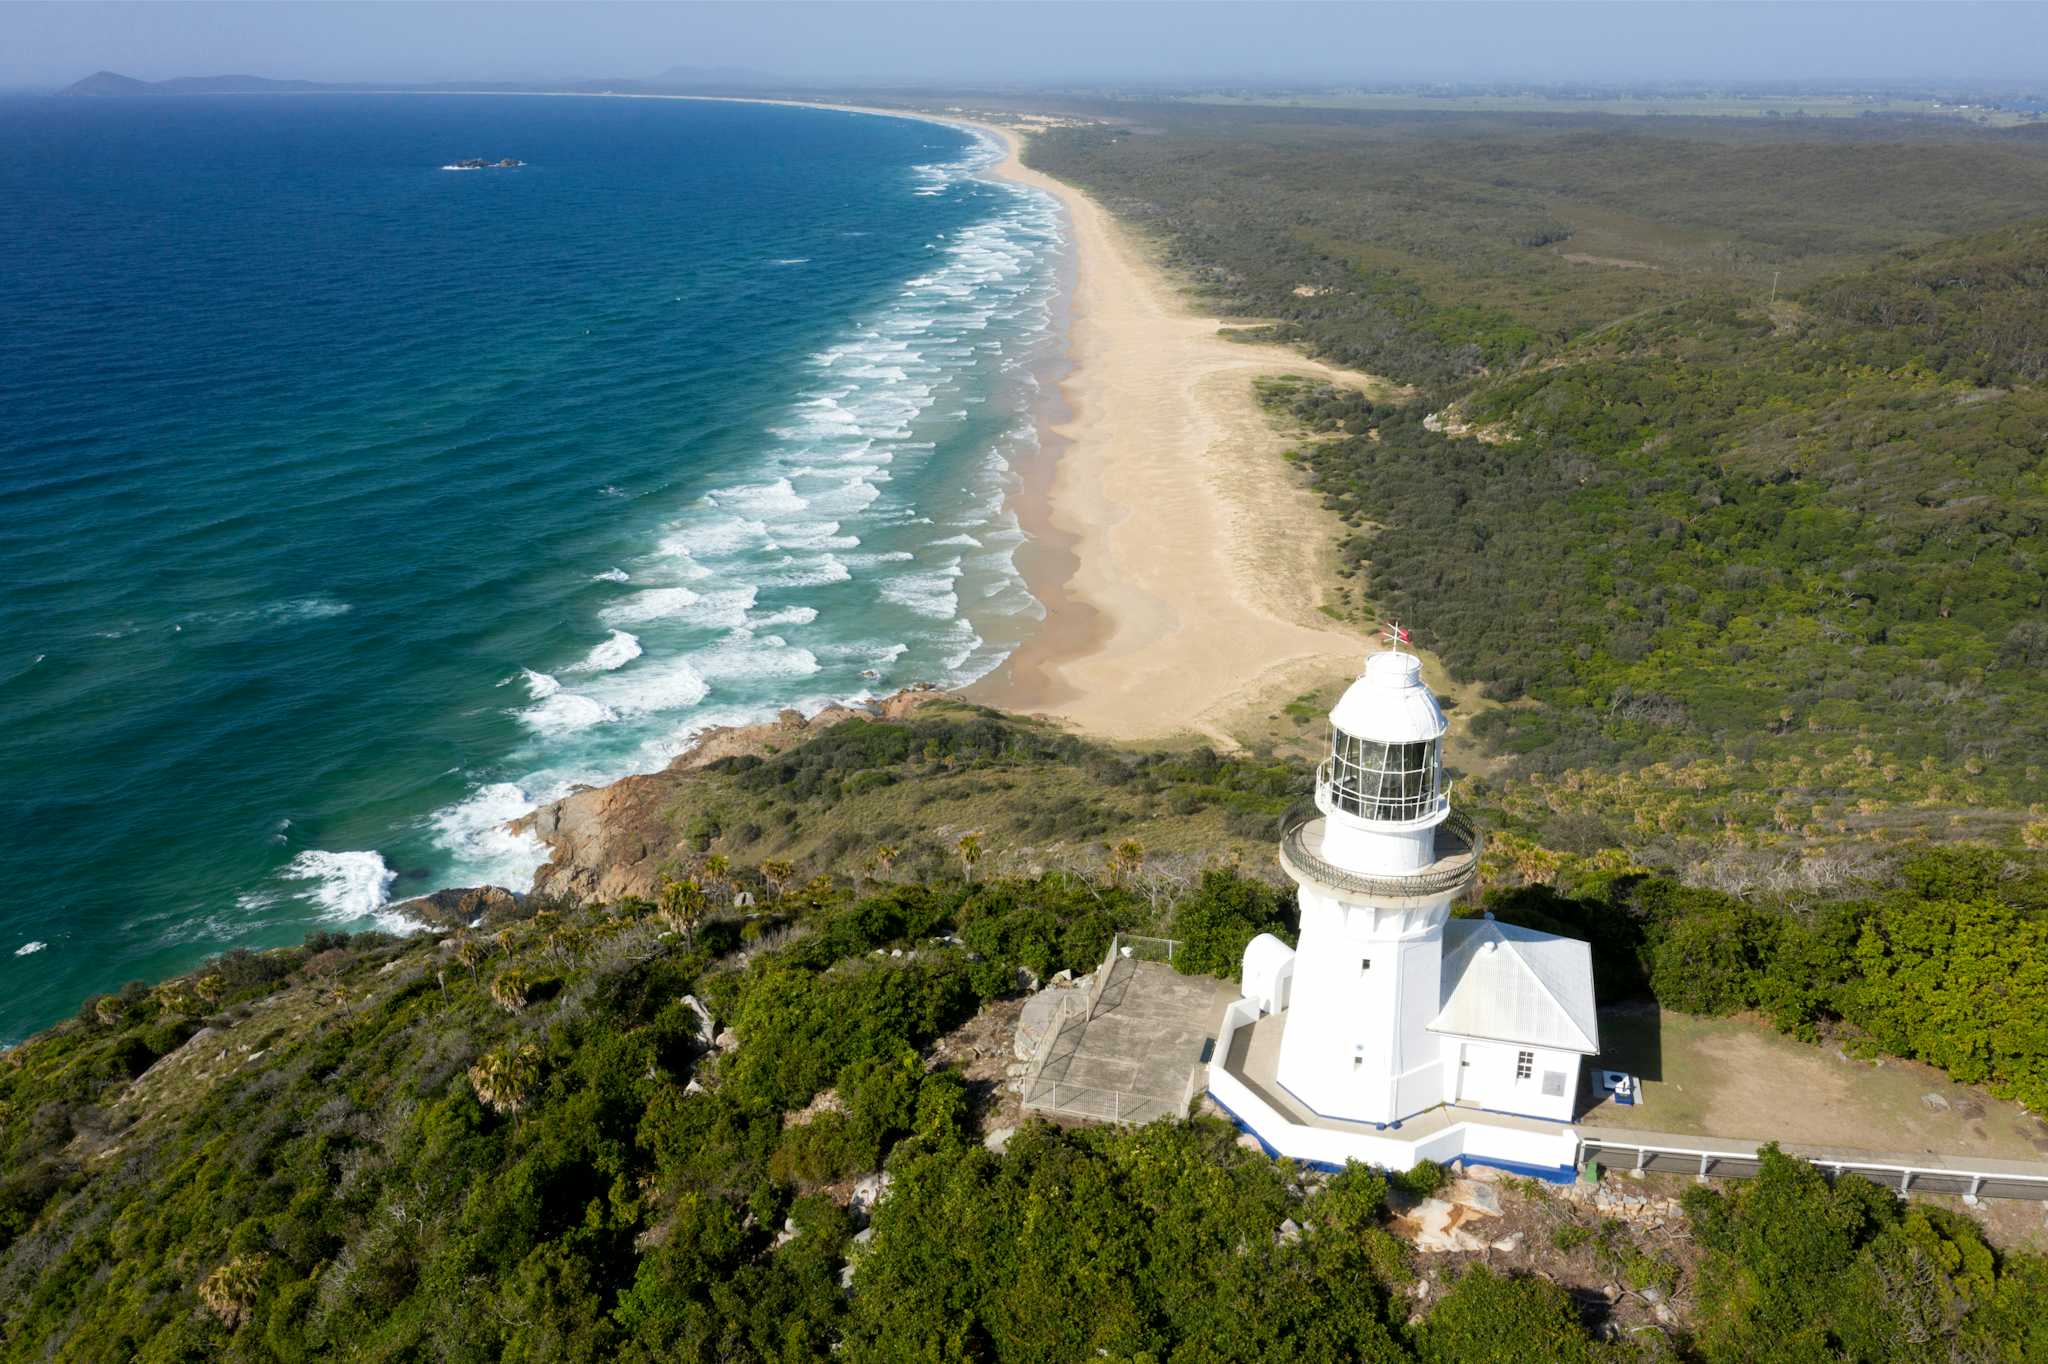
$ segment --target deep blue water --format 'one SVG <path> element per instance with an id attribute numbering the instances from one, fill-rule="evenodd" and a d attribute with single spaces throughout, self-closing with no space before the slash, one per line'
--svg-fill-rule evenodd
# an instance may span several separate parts
<path id="1" fill-rule="evenodd" d="M 0 101 L 0 858 L 0 1043 L 69 1013 L 87 993 L 184 967 L 223 947 L 295 941 L 314 924 L 370 927 L 380 904 L 447 884 L 523 884 L 538 859 L 501 821 L 568 785 L 656 767 L 696 728 L 923 681 L 958 682 L 994 666 L 1039 614 L 1009 560 L 1020 535 L 1002 502 L 1009 462 L 1032 447 L 1027 406 L 1048 349 L 1059 225 L 1049 199 L 975 176 L 992 149 L 951 128 L 834 112 L 692 102 L 510 97 L 275 97 Z M 442 170 L 469 156 L 521 158 L 518 170 Z"/>

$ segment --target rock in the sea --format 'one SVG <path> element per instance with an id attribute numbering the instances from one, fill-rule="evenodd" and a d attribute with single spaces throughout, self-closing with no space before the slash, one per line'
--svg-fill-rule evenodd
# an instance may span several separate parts
<path id="1" fill-rule="evenodd" d="M 473 926 L 488 930 L 518 913 L 525 898 L 503 887 L 485 886 L 470 888 L 449 888 L 394 904 L 387 911 L 436 928 L 461 929 Z"/>

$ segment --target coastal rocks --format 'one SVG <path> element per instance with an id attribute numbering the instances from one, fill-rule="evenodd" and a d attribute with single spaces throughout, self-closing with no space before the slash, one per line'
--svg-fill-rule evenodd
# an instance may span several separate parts
<path id="1" fill-rule="evenodd" d="M 662 869 L 681 851 L 674 812 L 685 793 L 678 778 L 726 758 L 765 755 L 786 748 L 815 732 L 852 718 L 897 719 L 944 693 L 924 685 L 860 707 L 832 706 L 808 718 L 790 710 L 770 724 L 709 729 L 661 772 L 625 778 L 606 786 L 580 789 L 507 825 L 512 833 L 537 837 L 547 848 L 550 859 L 537 871 L 531 894 L 581 903 L 609 902 L 628 896 L 653 899 Z"/>
<path id="2" fill-rule="evenodd" d="M 1501 1206 L 1497 1189 L 1492 1184 L 1463 1178 L 1448 1184 L 1438 1197 L 1425 1198 L 1395 1221 L 1398 1229 L 1406 1233 L 1419 1253 L 1479 1252 L 1494 1244 L 1472 1225 L 1483 1219 L 1501 1217 Z"/>
<path id="3" fill-rule="evenodd" d="M 1632 1194 L 1603 1183 L 1596 1185 L 1574 1184 L 1562 1187 L 1556 1191 L 1567 1200 L 1590 1208 L 1603 1217 L 1621 1220 L 1644 1230 L 1656 1230 L 1668 1224 L 1683 1225 L 1683 1211 L 1679 1200 L 1654 1195 Z"/>
<path id="4" fill-rule="evenodd" d="M 1013 1047 L 1014 1053 L 1019 1061 L 1029 1061 L 1035 1057 L 1047 1034 L 1064 1017 L 1065 1001 L 1079 993 L 1084 995 L 1094 979 L 1092 975 L 1075 980 L 1070 971 L 1063 971 L 1055 976 L 1052 984 L 1032 995 L 1025 1003 L 1018 1020 Z"/>
<path id="5" fill-rule="evenodd" d="M 887 1194 L 893 1182 L 893 1178 L 888 1172 L 879 1172 L 862 1177 L 854 1184 L 849 1201 L 849 1209 L 862 1218 L 869 1217 Z"/>
<path id="6" fill-rule="evenodd" d="M 526 898 L 500 886 L 443 889 L 389 906 L 389 911 L 430 927 L 450 930 L 477 927 L 488 930 L 506 920 L 518 916 Z"/>
<path id="7" fill-rule="evenodd" d="M 686 994 L 680 1002 L 697 1018 L 698 1028 L 698 1039 L 710 1042 L 718 1033 L 714 1019 L 705 1005 L 693 994 Z"/>

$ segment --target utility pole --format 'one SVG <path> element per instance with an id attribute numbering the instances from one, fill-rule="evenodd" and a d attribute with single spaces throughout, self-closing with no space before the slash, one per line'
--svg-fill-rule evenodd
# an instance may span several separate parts
<path id="1" fill-rule="evenodd" d="M 1775 297 L 1778 286 L 1780 271 L 1774 269 L 1770 297 L 1770 303 L 1773 307 L 1775 303 Z"/>

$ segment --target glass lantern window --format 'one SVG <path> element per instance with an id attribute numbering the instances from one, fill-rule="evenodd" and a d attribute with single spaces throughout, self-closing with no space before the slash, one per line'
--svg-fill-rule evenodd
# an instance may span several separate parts
<path id="1" fill-rule="evenodd" d="M 1440 785 L 1440 740 L 1387 743 L 1360 738 L 1332 729 L 1331 794 L 1337 808 L 1364 818 L 1397 823 L 1422 818 L 1436 810 Z"/>

